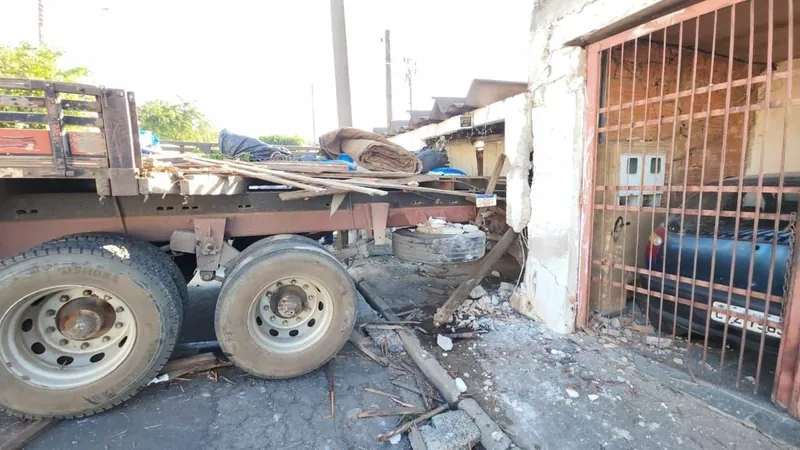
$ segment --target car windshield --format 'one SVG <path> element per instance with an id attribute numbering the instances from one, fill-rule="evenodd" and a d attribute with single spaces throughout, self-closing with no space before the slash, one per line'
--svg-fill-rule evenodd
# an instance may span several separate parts
<path id="1" fill-rule="evenodd" d="M 763 193 L 759 196 L 756 192 L 725 192 L 720 194 L 715 192 L 688 193 L 685 204 L 686 213 L 683 220 L 683 233 L 698 233 L 702 235 L 713 235 L 716 219 L 715 215 L 701 215 L 698 225 L 698 215 L 690 214 L 688 210 L 716 210 L 718 199 L 720 211 L 737 211 L 754 213 L 760 200 L 760 213 L 778 213 L 778 193 Z M 797 212 L 800 199 L 800 194 L 792 193 L 783 193 L 781 200 L 780 214 L 787 214 Z M 730 233 L 735 230 L 736 218 L 720 216 L 719 221 L 719 233 Z M 670 231 L 676 232 L 680 230 L 681 224 L 680 214 L 670 214 L 669 227 Z M 739 231 L 753 231 L 754 218 L 740 218 L 739 225 Z M 759 230 L 774 229 L 775 222 L 760 216 L 758 226 Z M 788 220 L 782 220 L 779 225 L 779 230 L 785 229 L 788 225 Z"/>

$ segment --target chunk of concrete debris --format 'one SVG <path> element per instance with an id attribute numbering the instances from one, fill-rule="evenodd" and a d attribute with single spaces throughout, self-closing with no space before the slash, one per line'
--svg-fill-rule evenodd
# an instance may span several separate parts
<path id="1" fill-rule="evenodd" d="M 578 391 L 573 387 L 569 387 L 565 389 L 569 397 L 575 399 L 580 397 L 580 395 Z"/>
<path id="2" fill-rule="evenodd" d="M 681 358 L 673 358 L 673 362 L 678 365 L 683 365 L 684 362 L 683 361 Z"/>
<path id="3" fill-rule="evenodd" d="M 673 342 L 671 338 L 660 338 L 656 336 L 646 336 L 645 341 L 646 345 L 650 346 L 659 347 L 667 347 L 671 346 Z"/>
<path id="4" fill-rule="evenodd" d="M 452 341 L 449 337 L 439 334 L 437 336 L 437 345 L 445 351 L 449 351 L 453 349 L 453 345 Z"/>
<path id="5" fill-rule="evenodd" d="M 480 229 L 476 226 L 472 224 L 466 224 L 462 226 L 463 231 L 467 233 L 475 232 L 479 230 Z"/>
<path id="6" fill-rule="evenodd" d="M 404 347 L 397 333 L 392 330 L 384 330 L 373 328 L 369 329 L 369 336 L 378 349 L 386 349 L 387 352 L 391 354 L 398 354 L 404 352 Z"/>
<path id="7" fill-rule="evenodd" d="M 505 282 L 501 282 L 499 287 L 498 290 L 498 294 L 506 298 L 511 296 L 515 290 L 515 285 L 511 283 Z"/>
<path id="8" fill-rule="evenodd" d="M 600 398 L 599 397 L 599 396 L 595 394 L 590 394 L 587 396 L 589 400 L 593 402 Z"/>
<path id="9" fill-rule="evenodd" d="M 462 393 L 466 392 L 467 390 L 467 386 L 463 379 L 459 377 L 455 379 L 455 383 L 458 390 Z"/>
<path id="10" fill-rule="evenodd" d="M 419 428 L 423 440 L 428 450 L 459 450 L 467 448 L 472 448 L 477 445 L 481 438 L 481 433 L 479 428 L 470 418 L 468 414 L 461 410 L 457 410 L 436 415 L 431 420 L 431 425 L 427 425 Z"/>
<path id="11" fill-rule="evenodd" d="M 478 299 L 485 296 L 487 293 L 485 289 L 480 285 L 478 285 L 470 292 L 469 297 L 473 299 Z"/>
<path id="12" fill-rule="evenodd" d="M 621 327 L 621 322 L 619 318 L 616 317 L 611 319 L 609 324 L 611 328 L 615 330 L 619 330 Z"/>
<path id="13" fill-rule="evenodd" d="M 491 273 L 492 276 L 496 277 L 500 277 L 500 272 L 496 270 L 492 270 Z"/>
<path id="14" fill-rule="evenodd" d="M 389 441 L 392 445 L 396 445 L 400 444 L 402 437 L 402 435 L 400 434 L 396 434 L 389 439 Z"/>
<path id="15" fill-rule="evenodd" d="M 458 408 L 468 414 L 480 430 L 481 434 L 481 443 L 486 450 L 505 450 L 512 448 L 513 444 L 508 436 L 504 433 L 500 427 L 478 404 L 474 399 L 464 399 L 458 403 Z"/>

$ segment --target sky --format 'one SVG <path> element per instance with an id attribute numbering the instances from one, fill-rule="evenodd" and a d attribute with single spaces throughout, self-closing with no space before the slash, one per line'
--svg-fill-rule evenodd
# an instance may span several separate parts
<path id="1" fill-rule="evenodd" d="M 214 1 L 168 0 L 44 0 L 44 40 L 48 45 L 64 52 L 63 67 L 85 66 L 91 71 L 85 82 L 133 91 L 139 103 L 153 99 L 194 101 L 216 128 L 254 136 L 269 134 L 298 134 L 309 140 L 337 127 L 336 102 L 329 0 L 236 0 Z M 393 119 L 408 118 L 409 96 L 404 58 L 415 60 L 416 72 L 412 80 L 413 109 L 431 109 L 433 96 L 465 96 L 473 78 L 527 81 L 528 41 L 533 0 L 345 0 L 353 126 L 369 130 L 386 124 L 383 30 L 391 29 Z M 4 20 L 0 32 L 0 44 L 38 41 L 37 0 L 0 0 Z M 315 128 L 312 124 L 312 84 L 314 93 Z"/>

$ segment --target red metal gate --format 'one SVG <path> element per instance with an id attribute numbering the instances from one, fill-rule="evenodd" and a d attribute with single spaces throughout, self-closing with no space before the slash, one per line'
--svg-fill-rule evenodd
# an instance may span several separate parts
<path id="1" fill-rule="evenodd" d="M 773 401 L 800 418 L 800 283 L 794 282 L 798 270 L 795 231 L 800 189 L 800 154 L 792 139 L 800 130 L 800 70 L 795 71 L 795 9 L 800 7 L 800 0 L 707 0 L 588 46 L 587 68 L 588 120 L 580 290 L 579 326 L 587 323 L 590 311 L 601 313 L 638 312 L 661 335 L 686 335 L 686 344 L 701 349 L 703 365 L 719 358 L 719 369 L 734 369 L 737 388 L 750 372 L 755 391 L 774 380 Z"/>

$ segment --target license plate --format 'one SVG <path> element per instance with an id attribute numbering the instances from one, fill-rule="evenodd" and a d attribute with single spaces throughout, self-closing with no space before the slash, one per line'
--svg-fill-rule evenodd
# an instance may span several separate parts
<path id="1" fill-rule="evenodd" d="M 476 197 L 476 207 L 487 207 L 496 206 L 497 200 L 497 196 L 493 194 L 477 194 Z"/>
<path id="2" fill-rule="evenodd" d="M 711 319 L 717 322 L 725 323 L 726 321 L 731 326 L 743 329 L 745 320 L 737 317 L 730 317 L 723 313 L 714 310 L 711 315 Z M 713 302 L 713 307 L 727 310 L 744 315 L 746 312 L 745 308 L 720 302 Z M 752 331 L 763 334 L 765 331 L 765 327 L 760 323 L 747 321 L 746 326 L 748 331 Z M 782 328 L 766 325 L 766 334 L 779 339 L 782 337 Z M 762 319 L 766 316 L 763 312 L 750 310 L 749 316 L 758 319 Z M 770 322 L 782 323 L 781 317 L 770 314 L 766 315 Z"/>

